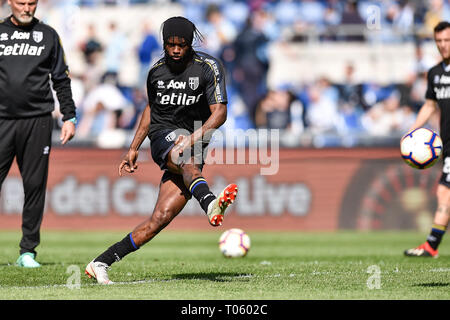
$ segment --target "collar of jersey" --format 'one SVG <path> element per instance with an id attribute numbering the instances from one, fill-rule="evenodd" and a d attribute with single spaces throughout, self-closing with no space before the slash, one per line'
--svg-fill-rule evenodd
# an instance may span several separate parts
<path id="1" fill-rule="evenodd" d="M 5 19 L 5 23 L 12 27 L 24 30 L 30 30 L 40 21 L 36 18 L 34 16 L 32 22 L 28 25 L 24 26 L 16 25 L 11 21 L 12 13 L 10 16 Z"/>
<path id="2" fill-rule="evenodd" d="M 443 69 L 444 67 L 445 72 L 449 72 L 450 70 L 450 65 L 446 65 L 444 61 L 442 63 Z"/>

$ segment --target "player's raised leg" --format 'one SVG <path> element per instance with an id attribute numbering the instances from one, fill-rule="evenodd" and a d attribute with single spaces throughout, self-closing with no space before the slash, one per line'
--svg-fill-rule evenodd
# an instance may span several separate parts
<path id="1" fill-rule="evenodd" d="M 183 191 L 184 187 L 181 176 L 171 175 L 164 174 L 160 187 L 160 190 L 156 204 L 151 217 L 140 224 L 130 233 L 125 236 L 122 240 L 112 245 L 104 252 L 88 264 L 85 271 L 89 278 L 95 278 L 99 284 L 111 284 L 107 272 L 110 267 L 113 263 L 121 260 L 128 254 L 137 250 L 143 245 L 148 242 L 170 223 L 179 213 L 184 207 L 189 199 L 189 196 Z M 164 180 L 165 176 L 169 180 Z"/>
<path id="2" fill-rule="evenodd" d="M 442 184 L 439 184 L 437 190 L 438 207 L 434 219 L 432 229 L 425 242 L 419 246 L 411 249 L 405 250 L 404 254 L 407 256 L 420 257 L 429 257 L 438 258 L 438 247 L 441 242 L 447 228 L 449 219 L 450 205 L 450 188 Z"/>
<path id="3" fill-rule="evenodd" d="M 182 175 L 185 186 L 188 188 L 190 194 L 197 199 L 201 207 L 207 215 L 210 224 L 215 227 L 221 225 L 223 221 L 225 212 L 229 205 L 233 203 L 236 198 L 238 189 L 236 184 L 230 184 L 216 196 L 211 192 L 207 182 L 201 173 L 202 165 L 197 163 L 195 156 L 191 158 L 190 163 L 178 162 L 179 153 L 179 149 L 175 147 L 171 151 L 167 162 L 167 166 L 170 171 Z"/>

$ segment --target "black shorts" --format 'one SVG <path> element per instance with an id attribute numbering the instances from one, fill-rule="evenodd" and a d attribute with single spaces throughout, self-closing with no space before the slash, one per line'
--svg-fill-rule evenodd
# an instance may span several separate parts
<path id="1" fill-rule="evenodd" d="M 151 141 L 150 145 L 152 158 L 154 161 L 161 169 L 166 170 L 167 168 L 167 161 L 169 152 L 173 148 L 176 137 L 172 132 L 175 131 L 166 129 L 167 130 L 162 130 L 155 134 Z"/>
<path id="2" fill-rule="evenodd" d="M 439 181 L 439 184 L 443 185 L 449 188 L 450 188 L 450 155 L 449 157 L 446 151 L 443 155 L 443 159 L 442 174 Z"/>
<path id="3" fill-rule="evenodd" d="M 177 175 L 177 174 L 169 172 L 167 167 L 167 163 L 170 150 L 174 147 L 174 143 L 180 134 L 181 133 L 176 131 L 178 130 L 166 129 L 160 131 L 153 135 L 150 145 L 152 158 L 157 165 L 165 172 L 163 176 L 162 181 L 163 182 L 167 181 L 171 175 Z M 203 143 L 200 147 L 195 147 L 191 149 L 191 154 L 187 153 L 182 158 L 184 162 L 192 162 L 192 159 L 199 167 L 201 171 L 204 164 L 204 159 L 203 155 L 206 155 L 207 143 Z M 193 159 L 190 157 L 193 156 Z"/>

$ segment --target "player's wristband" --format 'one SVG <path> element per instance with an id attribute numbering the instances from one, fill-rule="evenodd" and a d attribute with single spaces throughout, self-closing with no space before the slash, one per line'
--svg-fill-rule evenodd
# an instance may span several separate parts
<path id="1" fill-rule="evenodd" d="M 66 120 L 72 122 L 73 124 L 77 124 L 77 120 L 76 117 L 73 117 L 73 118 Z"/>

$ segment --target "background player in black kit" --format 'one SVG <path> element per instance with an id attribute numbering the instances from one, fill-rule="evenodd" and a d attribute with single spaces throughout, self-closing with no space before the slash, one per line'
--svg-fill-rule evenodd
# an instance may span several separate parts
<path id="1" fill-rule="evenodd" d="M 207 136 L 225 122 L 227 111 L 227 100 L 223 67 L 216 59 L 204 53 L 193 51 L 192 44 L 194 37 L 201 40 L 201 35 L 193 23 L 182 17 L 173 17 L 163 23 L 162 28 L 165 56 L 154 65 L 149 72 L 147 84 L 149 104 L 144 111 L 140 123 L 128 152 L 119 166 L 119 175 L 124 170 L 132 174 L 137 168 L 136 162 L 138 155 L 138 149 L 147 136 L 150 137 L 152 158 L 164 172 L 161 180 L 159 195 L 151 217 L 139 225 L 122 240 L 116 243 L 88 264 L 85 271 L 88 276 L 96 278 L 97 282 L 103 284 L 110 284 L 107 270 L 111 264 L 148 242 L 178 215 L 192 195 L 196 198 L 207 215 L 211 226 L 220 226 L 226 209 L 234 200 L 237 193 L 237 185 L 229 184 L 217 197 L 213 195 L 201 173 L 203 165 L 203 151 L 207 145 Z"/>
<path id="2" fill-rule="evenodd" d="M 438 247 L 448 226 L 450 207 L 450 22 L 441 22 L 434 28 L 434 39 L 443 61 L 431 68 L 428 72 L 428 84 L 425 103 L 421 108 L 412 129 L 424 126 L 434 112 L 439 112 L 440 116 L 440 133 L 443 143 L 443 159 L 444 161 L 443 170 L 437 190 L 437 199 L 438 205 L 435 214 L 432 229 L 425 242 L 418 247 L 407 250 L 403 253 L 407 256 L 438 257 Z"/>
<path id="3" fill-rule="evenodd" d="M 62 127 L 60 139 L 63 145 L 75 135 L 75 107 L 72 97 L 68 68 L 65 61 L 63 49 L 56 31 L 34 17 L 38 2 L 34 0 L 7 0 L 13 14 L 0 22 L 0 187 L 7 175 L 15 156 L 22 177 L 25 195 L 22 216 L 22 238 L 20 244 L 20 255 L 15 264 L 22 267 L 37 267 L 41 265 L 35 260 L 36 254 L 35 249 L 40 242 L 40 228 L 43 216 L 48 170 L 49 155 L 51 147 L 52 121 L 52 112 L 54 108 L 54 101 L 50 85 L 50 76 L 59 101 L 64 123 Z"/>

